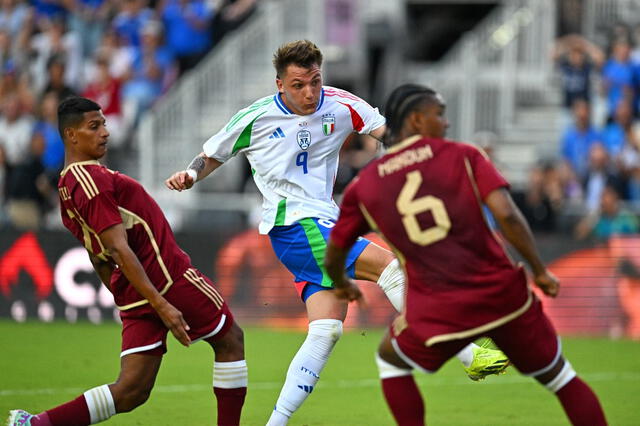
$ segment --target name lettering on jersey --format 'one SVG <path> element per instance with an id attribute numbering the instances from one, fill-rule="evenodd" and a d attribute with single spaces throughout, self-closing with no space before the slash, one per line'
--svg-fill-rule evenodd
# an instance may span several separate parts
<path id="1" fill-rule="evenodd" d="M 66 187 L 57 188 L 59 189 L 59 194 L 62 201 L 66 201 L 70 199 L 71 199 L 71 197 L 67 188 Z"/>
<path id="2" fill-rule="evenodd" d="M 299 130 L 297 134 L 297 142 L 301 149 L 306 150 L 310 146 L 311 142 L 311 133 L 307 130 Z"/>
<path id="3" fill-rule="evenodd" d="M 333 114 L 326 114 L 322 115 L 322 127 L 324 135 L 327 136 L 331 135 L 334 132 L 335 128 L 335 115 Z"/>
<path id="4" fill-rule="evenodd" d="M 391 174 L 411 165 L 424 161 L 433 157 L 431 146 L 425 144 L 425 146 L 412 149 L 403 152 L 378 165 L 378 172 L 380 177 Z"/>
<path id="5" fill-rule="evenodd" d="M 285 134 L 284 133 L 280 127 L 278 127 L 269 137 L 269 139 L 280 139 L 285 138 Z"/>

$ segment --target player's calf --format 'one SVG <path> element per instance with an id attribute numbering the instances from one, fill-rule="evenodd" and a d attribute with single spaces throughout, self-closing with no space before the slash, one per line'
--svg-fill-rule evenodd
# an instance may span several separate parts
<path id="1" fill-rule="evenodd" d="M 549 390 L 555 394 L 561 403 L 566 414 L 572 424 L 576 426 L 603 426 L 607 424 L 600 402 L 595 394 L 588 385 L 579 378 L 569 362 L 560 356 L 555 363 L 539 372 L 535 373 L 534 377 Z"/>

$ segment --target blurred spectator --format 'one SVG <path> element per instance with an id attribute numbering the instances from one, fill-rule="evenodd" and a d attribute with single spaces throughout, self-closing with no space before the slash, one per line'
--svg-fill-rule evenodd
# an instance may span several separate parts
<path id="1" fill-rule="evenodd" d="M 528 185 L 524 194 L 514 194 L 514 199 L 521 209 L 523 214 L 534 231 L 550 232 L 556 230 L 558 216 L 563 206 L 564 200 L 563 185 L 558 168 L 552 161 L 543 161 L 532 169 L 529 174 Z"/>
<path id="2" fill-rule="evenodd" d="M 31 116 L 22 113 L 19 102 L 19 98 L 15 95 L 11 95 L 4 103 L 2 116 L 0 120 L 0 148 L 4 151 L 5 183 L 5 201 L 7 214 L 12 224 L 18 228 L 35 229 L 39 227 L 41 215 L 40 205 L 41 197 L 36 185 L 37 178 L 42 172 L 42 167 L 39 159 L 32 149 L 31 139 L 33 128 L 33 120 Z"/>
<path id="3" fill-rule="evenodd" d="M 615 170 L 605 147 L 600 143 L 595 143 L 590 147 L 589 154 L 589 165 L 583 181 L 584 195 L 585 204 L 587 211 L 592 212 L 598 209 L 603 191 L 606 185 L 614 187 L 620 192 L 623 190 L 622 183 Z"/>
<path id="4" fill-rule="evenodd" d="M 81 44 L 82 55 L 86 58 L 90 57 L 98 46 L 100 42 L 111 11 L 112 3 L 108 0 L 68 0 L 71 13 L 69 19 L 69 24 L 70 30 L 78 34 Z"/>
<path id="5" fill-rule="evenodd" d="M 165 26 L 167 44 L 177 59 L 179 68 L 180 74 L 194 67 L 204 56 L 211 46 L 211 32 L 209 24 L 213 16 L 213 12 L 204 0 L 165 0 L 159 8 L 161 16 Z"/>
<path id="6" fill-rule="evenodd" d="M 65 0 L 30 0 L 30 2 L 34 8 L 35 13 L 37 21 L 48 20 L 54 17 L 58 17 L 66 19 L 67 14 L 67 10 L 65 6 L 64 7 Z"/>
<path id="7" fill-rule="evenodd" d="M 220 42 L 227 34 L 241 26 L 252 14 L 255 11 L 257 0 L 222 0 L 218 5 L 212 21 L 212 26 L 213 34 L 212 38 L 214 46 Z"/>
<path id="8" fill-rule="evenodd" d="M 66 31 L 64 20 L 60 16 L 45 21 L 44 30 L 40 33 L 33 36 L 31 43 L 31 48 L 36 56 L 31 69 L 33 82 L 39 93 L 43 92 L 48 82 L 46 78 L 47 72 L 51 73 L 51 65 L 55 59 L 62 67 L 64 73 L 63 77 L 64 85 L 70 87 L 75 91 L 82 87 L 83 79 L 82 55 L 80 41 L 76 33 Z"/>
<path id="9" fill-rule="evenodd" d="M 53 191 L 57 186 L 57 182 L 64 163 L 64 145 L 58 130 L 57 115 L 57 109 L 59 100 L 55 92 L 49 92 L 44 96 L 40 106 L 40 111 L 39 116 L 33 131 L 33 139 L 37 139 L 31 145 L 38 148 L 37 151 L 41 151 L 40 160 L 44 169 L 45 174 L 50 187 L 46 192 Z M 57 189 L 55 193 L 57 198 Z"/>
<path id="10" fill-rule="evenodd" d="M 120 80 L 124 78 L 125 74 L 129 71 L 132 63 L 135 52 L 135 47 L 124 44 L 121 39 L 113 29 L 107 29 L 104 33 L 99 47 L 96 52 L 96 57 L 109 58 L 110 65 L 109 69 L 111 76 Z M 87 80 L 91 81 L 96 77 L 91 75 Z"/>
<path id="11" fill-rule="evenodd" d="M 552 53 L 552 59 L 557 65 L 561 73 L 563 90 L 563 101 L 565 108 L 570 109 L 576 99 L 580 98 L 591 101 L 591 74 L 594 68 L 599 68 L 603 65 L 605 58 L 604 52 L 594 44 L 579 35 L 571 34 L 557 40 Z"/>
<path id="12" fill-rule="evenodd" d="M 122 38 L 126 44 L 136 47 L 140 46 L 141 42 L 141 33 L 143 28 L 149 21 L 153 19 L 154 15 L 153 11 L 147 7 L 147 0 L 123 0 L 120 4 L 120 9 L 113 21 L 112 25 L 118 36 Z"/>
<path id="13" fill-rule="evenodd" d="M 4 101 L 15 95 L 19 101 L 20 108 L 22 112 L 31 113 L 34 109 L 36 100 L 33 93 L 31 91 L 27 73 L 19 75 L 19 71 L 11 60 L 6 63 L 1 71 L 0 80 L 0 108 Z"/>
<path id="14" fill-rule="evenodd" d="M 143 32 L 142 45 L 135 51 L 131 68 L 125 79 L 122 90 L 122 96 L 126 115 L 135 116 L 134 123 L 137 123 L 141 113 L 148 109 L 169 84 L 168 80 L 172 79 L 174 62 L 172 52 L 161 44 L 162 36 L 162 24 L 157 21 L 150 21 L 145 26 Z"/>
<path id="15" fill-rule="evenodd" d="M 634 234 L 640 230 L 640 224 L 637 217 L 623 206 L 620 199 L 620 194 L 615 186 L 607 184 L 603 189 L 599 202 L 599 209 L 583 218 L 576 227 L 575 233 L 576 238 L 583 239 L 591 235 L 597 238 L 606 240 L 615 235 Z"/>
<path id="16" fill-rule="evenodd" d="M 0 0 L 0 28 L 8 31 L 10 37 L 17 37 L 22 28 L 25 24 L 31 12 L 26 4 L 18 0 Z"/>
<path id="17" fill-rule="evenodd" d="M 602 80 L 604 92 L 607 99 L 607 115 L 612 117 L 618 104 L 622 101 L 633 101 L 634 69 L 630 59 L 630 46 L 629 41 L 625 38 L 616 38 L 612 44 L 610 57 L 603 67 L 602 74 Z"/>
<path id="18" fill-rule="evenodd" d="M 621 101 L 617 106 L 611 121 L 602 131 L 602 142 L 612 158 L 617 158 L 620 154 L 627 141 L 631 136 L 632 131 L 633 117 L 631 102 L 627 101 Z"/>
<path id="19" fill-rule="evenodd" d="M 628 134 L 626 141 L 617 159 L 617 164 L 621 174 L 627 184 L 626 198 L 631 202 L 634 207 L 640 207 L 640 138 L 635 125 Z"/>
<path id="20" fill-rule="evenodd" d="M 589 104 L 586 100 L 579 98 L 574 101 L 572 108 L 574 123 L 570 125 L 564 132 L 561 143 L 561 155 L 571 168 L 577 177 L 581 179 L 585 176 L 587 169 L 589 151 L 593 143 L 600 141 L 600 134 L 592 125 L 590 119 L 590 108 Z"/>
<path id="21" fill-rule="evenodd" d="M 44 88 L 43 93 L 45 95 L 50 92 L 55 92 L 57 96 L 61 101 L 71 96 L 77 95 L 74 89 L 66 85 L 65 78 L 65 62 L 63 58 L 58 56 L 52 56 L 47 64 L 48 78 L 48 82 Z"/>
<path id="22" fill-rule="evenodd" d="M 93 78 L 85 89 L 82 95 L 97 102 L 101 107 L 106 119 L 110 135 L 109 140 L 112 147 L 117 148 L 122 146 L 128 136 L 129 125 L 124 118 L 120 96 L 121 92 L 121 82 L 110 74 L 109 68 L 110 64 L 107 56 L 99 56 L 96 62 L 96 71 Z"/>

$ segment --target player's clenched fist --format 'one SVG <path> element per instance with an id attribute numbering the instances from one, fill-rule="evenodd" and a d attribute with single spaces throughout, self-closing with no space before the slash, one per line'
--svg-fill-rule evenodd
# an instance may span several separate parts
<path id="1" fill-rule="evenodd" d="M 181 171 L 175 173 L 165 181 L 165 185 L 172 190 L 176 190 L 180 191 L 191 188 L 195 182 L 191 175 L 185 171 Z"/>

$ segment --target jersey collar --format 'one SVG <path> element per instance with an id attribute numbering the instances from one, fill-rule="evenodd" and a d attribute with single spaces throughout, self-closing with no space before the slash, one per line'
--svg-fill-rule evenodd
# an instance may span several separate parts
<path id="1" fill-rule="evenodd" d="M 290 110 L 286 105 L 282 99 L 282 95 L 278 91 L 273 98 L 277 107 L 286 115 L 295 115 L 295 113 Z M 324 102 L 325 96 L 324 88 L 321 88 L 321 94 L 320 99 L 317 106 L 316 111 L 320 110 Z"/>
<path id="2" fill-rule="evenodd" d="M 101 165 L 101 163 L 97 160 L 87 160 L 85 161 L 75 162 L 68 165 L 64 169 L 60 174 L 60 176 L 64 176 L 71 166 L 78 165 Z"/>

